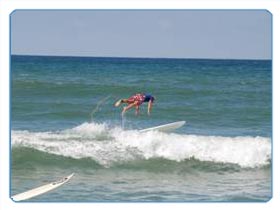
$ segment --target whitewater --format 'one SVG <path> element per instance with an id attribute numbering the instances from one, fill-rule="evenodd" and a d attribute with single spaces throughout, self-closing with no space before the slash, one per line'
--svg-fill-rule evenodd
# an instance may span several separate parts
<path id="1" fill-rule="evenodd" d="M 123 130 L 119 127 L 111 128 L 106 124 L 88 123 L 84 123 L 76 127 L 60 131 L 44 132 L 16 131 L 12 131 L 12 147 L 25 147 L 56 155 L 74 158 L 75 159 L 89 158 L 101 165 L 105 167 L 109 167 L 113 164 L 123 162 L 121 163 L 142 159 L 146 160 L 160 158 L 179 162 L 192 159 L 217 163 L 225 163 L 236 164 L 242 167 L 261 167 L 270 164 L 271 158 L 271 143 L 269 138 L 256 136 L 257 137 L 247 136 L 228 137 L 218 136 L 206 136 L 182 134 L 170 133 L 163 133 L 155 131 L 151 131 L 142 133 L 136 130 Z"/>

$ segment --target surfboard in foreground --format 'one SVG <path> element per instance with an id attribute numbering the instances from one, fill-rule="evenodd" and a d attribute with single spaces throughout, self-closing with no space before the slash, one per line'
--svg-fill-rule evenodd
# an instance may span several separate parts
<path id="1" fill-rule="evenodd" d="M 145 129 L 140 130 L 140 132 L 155 131 L 166 132 L 170 132 L 183 126 L 186 122 L 187 121 L 177 121 L 179 122 L 175 122 L 171 123 L 158 126 Z"/>
<path id="2" fill-rule="evenodd" d="M 22 193 L 20 193 L 11 197 L 14 201 L 20 201 L 29 199 L 37 196 L 48 192 L 57 188 L 61 186 L 70 180 L 74 175 L 74 173 L 71 174 L 57 181 L 52 182 L 48 184 L 35 188 Z"/>

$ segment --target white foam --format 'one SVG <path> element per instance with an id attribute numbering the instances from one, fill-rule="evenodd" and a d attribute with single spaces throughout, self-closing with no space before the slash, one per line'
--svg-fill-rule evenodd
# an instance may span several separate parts
<path id="1" fill-rule="evenodd" d="M 108 128 L 107 124 L 104 123 L 100 124 L 92 122 L 93 123 L 84 123 L 72 129 L 67 130 L 65 131 L 72 132 L 72 131 L 75 132 L 82 134 L 86 134 L 91 135 L 101 134 L 107 131 L 108 129 Z"/>
<path id="2" fill-rule="evenodd" d="M 271 143 L 269 138 L 261 137 L 242 136 L 238 137 L 204 136 L 194 135 L 169 134 L 157 132 L 151 132 L 141 133 L 138 131 L 124 131 L 119 128 L 108 129 L 107 124 L 85 123 L 72 129 L 54 132 L 39 132 L 17 131 L 12 131 L 12 147 L 21 146 L 28 147 L 53 154 L 76 158 L 90 158 L 105 166 L 110 166 L 111 164 L 138 159 L 163 158 L 180 162 L 192 158 L 202 161 L 210 161 L 220 163 L 228 163 L 237 164 L 243 167 L 257 167 L 269 164 L 271 157 Z"/>
<path id="3" fill-rule="evenodd" d="M 167 134 L 155 132 L 150 132 L 142 134 L 136 133 L 131 133 L 127 136 L 125 131 L 122 135 L 117 134 L 116 137 L 122 144 L 138 148 L 146 159 L 153 158 L 163 158 L 171 160 L 180 161 L 193 158 L 203 161 L 210 161 L 224 163 L 231 163 L 240 165 L 242 167 L 255 167 L 268 164 L 271 157 L 271 146 L 269 138 L 259 137 L 230 137 L 208 136 L 187 135 L 171 134 Z"/>

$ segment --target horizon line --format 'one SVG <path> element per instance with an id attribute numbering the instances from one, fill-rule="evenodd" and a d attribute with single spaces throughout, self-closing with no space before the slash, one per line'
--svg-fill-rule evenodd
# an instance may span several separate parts
<path id="1" fill-rule="evenodd" d="M 259 60 L 268 61 L 268 60 L 272 61 L 272 58 L 218 58 L 200 57 L 202 58 L 194 57 L 146 57 L 134 56 L 128 57 L 130 56 L 99 56 L 81 55 L 55 55 L 37 54 L 12 54 L 11 52 L 10 56 L 20 56 L 47 57 L 64 57 L 90 58 L 110 58 L 129 59 L 169 59 L 188 60 Z"/>

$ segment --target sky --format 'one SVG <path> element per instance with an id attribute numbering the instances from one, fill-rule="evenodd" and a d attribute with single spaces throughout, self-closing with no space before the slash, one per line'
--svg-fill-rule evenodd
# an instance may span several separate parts
<path id="1" fill-rule="evenodd" d="M 190 58 L 231 59 L 272 59 L 272 16 L 267 10 L 15 10 L 11 15 L 11 53 L 19 55 L 42 55 L 75 56 L 110 57 L 134 57 L 157 58 Z"/>

